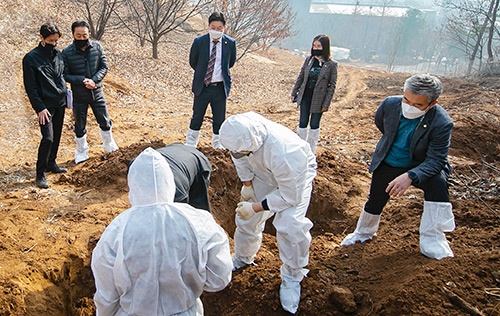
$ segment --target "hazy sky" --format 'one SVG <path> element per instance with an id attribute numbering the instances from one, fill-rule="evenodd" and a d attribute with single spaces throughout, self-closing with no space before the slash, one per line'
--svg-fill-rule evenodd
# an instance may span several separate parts
<path id="1" fill-rule="evenodd" d="M 384 3 L 391 5 L 409 6 L 416 7 L 435 7 L 435 0 L 311 0 L 311 3 L 321 3 L 344 4 L 348 4 L 355 5 L 357 1 L 361 5 L 375 5 L 373 6 L 381 5 Z"/>

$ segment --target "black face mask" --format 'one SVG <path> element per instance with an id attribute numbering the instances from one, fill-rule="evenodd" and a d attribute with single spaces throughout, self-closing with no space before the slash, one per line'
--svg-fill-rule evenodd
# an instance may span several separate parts
<path id="1" fill-rule="evenodd" d="M 81 49 L 85 47 L 88 43 L 88 39 L 84 40 L 74 40 L 74 43 L 77 48 Z"/>
<path id="2" fill-rule="evenodd" d="M 46 51 L 48 53 L 52 53 L 54 50 L 56 46 L 52 44 L 45 43 L 45 45 L 42 45 L 44 51 Z"/>
<path id="3" fill-rule="evenodd" d="M 321 50 L 313 49 L 312 52 L 312 56 L 322 56 L 323 52 L 322 48 Z"/>

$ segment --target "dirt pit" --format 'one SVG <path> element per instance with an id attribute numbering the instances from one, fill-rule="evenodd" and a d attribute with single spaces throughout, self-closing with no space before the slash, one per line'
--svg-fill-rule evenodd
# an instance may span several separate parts
<path id="1" fill-rule="evenodd" d="M 468 93 L 464 97 L 454 90 L 443 95 L 442 100 L 455 123 L 449 159 L 455 170 L 451 178 L 450 193 L 456 219 L 457 230 L 446 235 L 456 257 L 437 261 L 422 256 L 419 250 L 419 221 L 422 210 L 423 193 L 413 187 L 405 196 L 391 200 L 384 210 L 378 235 L 373 241 L 349 247 L 338 247 L 342 238 L 353 230 L 367 195 L 370 179 L 367 169 L 378 135 L 373 126 L 373 114 L 380 100 L 399 91 L 395 83 L 404 81 L 405 75 L 372 72 L 351 68 L 341 73 L 334 112 L 325 115 L 317 157 L 318 166 L 308 216 L 314 222 L 308 277 L 303 280 L 299 315 L 467 315 L 463 302 L 487 315 L 500 315 L 497 292 L 500 285 L 500 209 L 498 164 L 500 160 L 497 90 L 488 90 L 459 81 Z M 183 138 L 172 132 L 166 139 L 162 129 L 150 129 L 157 124 L 156 107 L 141 109 L 145 113 L 141 120 L 117 122 L 115 134 L 121 150 L 103 155 L 96 130 L 89 131 L 90 160 L 76 166 L 72 161 L 72 139 L 68 136 L 63 142 L 60 164 L 68 168 L 68 173 L 61 175 L 48 174 L 50 189 L 40 190 L 33 185 L 34 163 L 29 160 L 33 151 L 16 151 L 14 147 L 4 152 L 8 161 L 21 160 L 21 164 L 11 163 L 0 172 L 0 184 L 3 194 L 0 200 L 0 286 L 4 292 L 0 296 L 0 315 L 95 315 L 93 296 L 95 289 L 90 264 L 91 253 L 103 230 L 118 214 L 129 207 L 126 175 L 128 163 L 148 146 L 156 148 Z M 256 265 L 235 273 L 227 289 L 217 293 L 203 293 L 205 315 L 287 315 L 279 303 L 280 261 L 273 227 L 268 220 L 261 249 L 256 258 Z M 203 130 L 200 147 L 212 164 L 210 194 L 214 217 L 232 238 L 234 231 L 234 208 L 239 198 L 240 184 L 228 153 L 211 149 L 209 132 Z M 271 105 L 259 108 L 261 114 L 294 129 L 297 113 L 295 109 Z M 233 100 L 227 115 L 253 109 L 250 105 L 241 107 Z M 128 116 L 129 108 L 112 107 L 112 116 Z M 457 87 L 456 80 L 444 80 L 447 87 Z M 71 133 L 71 120 L 65 123 L 65 133 Z M 174 132 L 178 123 L 173 119 L 169 126 Z M 339 297 L 351 295 L 351 300 L 339 301 Z M 204 124 L 211 123 L 208 115 Z"/>
<path id="2" fill-rule="evenodd" d="M 94 217 L 84 210 L 88 208 L 85 202 L 96 199 L 92 195 L 99 195 L 103 199 L 114 199 L 125 200 L 128 192 L 126 181 L 128 163 L 147 147 L 158 148 L 166 145 L 161 141 L 155 141 L 150 143 L 134 144 L 115 152 L 109 153 L 75 166 L 66 174 L 56 176 L 51 179 L 57 185 L 78 187 L 80 192 L 70 199 L 82 206 L 78 213 L 68 209 L 62 208 L 52 210 L 50 218 L 44 221 L 49 224 L 61 221 L 93 221 L 96 226 L 102 229 L 119 213 L 120 209 L 112 210 L 103 221 L 104 212 Z M 87 246 L 81 254 L 71 254 L 60 267 L 43 267 L 33 268 L 28 274 L 30 281 L 42 287 L 45 282 L 54 284 L 40 293 L 31 294 L 24 298 L 27 313 L 40 309 L 40 305 L 35 302 L 43 297 L 44 311 L 53 315 L 91 315 L 95 312 L 92 299 L 95 289 L 89 259 L 102 231 L 98 231 L 89 234 Z M 308 217 L 315 223 L 312 233 L 316 236 L 323 236 L 327 231 L 327 240 L 331 239 L 332 233 L 341 234 L 345 227 L 347 220 L 339 205 L 350 196 L 359 196 L 362 190 L 347 178 L 356 177 L 357 173 L 339 169 L 333 162 L 336 158 L 326 153 L 318 157 L 318 162 L 324 176 L 319 176 L 314 183 L 314 192 Z M 280 282 L 279 273 L 280 262 L 274 236 L 275 232 L 270 219 L 266 228 L 264 245 L 256 260 L 257 266 L 249 268 L 235 274 L 235 281 L 242 276 L 241 282 L 235 282 L 222 294 L 204 294 L 205 307 L 207 315 L 227 314 L 233 303 L 229 300 L 220 298 L 229 294 L 235 299 L 246 291 L 241 285 L 247 282 L 257 285 L 265 283 L 266 287 L 272 286 L 277 291 L 272 293 L 276 302 Z M 235 169 L 228 152 L 215 150 L 210 147 L 201 147 L 200 150 L 205 153 L 211 162 L 213 170 L 211 177 L 210 195 L 213 215 L 231 237 L 234 233 L 234 209 L 239 200 L 239 191 L 241 184 L 237 177 Z M 21 290 L 13 283 L 10 287 L 14 294 Z M 35 252 L 33 248 L 22 251 L 26 255 Z M 333 250 L 337 244 L 332 240 L 328 249 Z M 262 270 L 263 275 L 252 273 L 253 269 Z M 71 244 L 74 237 L 68 236 L 67 243 Z M 336 181 L 332 183 L 331 179 L 347 179 L 340 182 Z M 241 310 L 233 314 L 243 315 Z M 50 297 L 50 303 L 44 300 Z M 345 224 L 339 226 L 339 221 Z M 252 291 L 257 289 L 252 285 Z M 272 308 L 276 312 L 279 308 Z M 260 306 L 265 309 L 269 306 Z"/>
<path id="3" fill-rule="evenodd" d="M 421 210 L 421 193 L 417 191 L 387 207 L 378 237 L 371 242 L 344 248 L 337 246 L 343 236 L 354 228 L 369 177 L 362 162 L 339 156 L 321 148 L 318 154 L 318 175 L 315 180 L 308 216 L 314 223 L 309 275 L 302 283 L 302 295 L 298 315 L 366 315 L 370 313 L 377 315 L 463 315 L 463 312 L 445 298 L 457 290 L 465 299 L 467 291 L 482 291 L 485 283 L 493 281 L 498 269 L 499 253 L 492 246 L 499 242 L 497 218 L 468 201 L 453 201 L 456 209 L 458 231 L 447 236 L 458 258 L 437 261 L 426 258 L 420 254 L 418 246 L 418 220 Z M 2 315 L 17 315 L 22 305 L 26 315 L 93 315 L 95 311 L 92 298 L 95 290 L 90 264 L 91 253 L 104 228 L 115 216 L 128 207 L 126 177 L 128 163 L 147 147 L 158 148 L 164 146 L 164 142 L 159 140 L 147 143 L 133 144 L 116 152 L 105 154 L 73 167 L 67 174 L 50 177 L 56 186 L 78 187 L 78 191 L 67 195 L 67 199 L 81 205 L 78 211 L 63 207 L 50 210 L 47 218 L 33 220 L 40 223 L 46 239 L 58 238 L 65 234 L 66 243 L 70 245 L 86 239 L 86 247 L 69 253 L 60 265 L 53 265 L 59 258 L 37 257 L 38 243 L 20 250 L 29 271 L 9 284 L 3 283 L 4 295 L 12 300 L 8 306 L 1 305 Z M 232 283 L 220 293 L 206 293 L 202 296 L 206 315 L 289 315 L 281 309 L 279 301 L 280 261 L 273 227 L 270 219 L 265 231 L 263 245 L 256 259 L 256 265 L 234 273 Z M 234 208 L 238 201 L 240 184 L 233 164 L 227 152 L 215 150 L 208 146 L 198 148 L 210 159 L 213 168 L 210 190 L 213 215 L 231 237 L 234 232 Z M 120 206 L 95 210 L 92 204 L 99 204 L 99 199 L 116 201 Z M 352 291 L 354 307 L 337 301 L 343 291 Z M 14 239 L 11 229 L 2 229 L 2 240 Z M 21 280 L 31 284 L 32 290 L 23 295 L 25 288 L 17 284 Z M 498 315 L 493 301 L 484 300 L 483 304 L 490 305 L 492 315 Z M 71 222 L 77 222 L 86 233 L 71 230 Z M 489 197 L 495 207 L 500 207 L 497 194 Z M 471 266 L 469 271 L 456 270 L 463 264 Z M 416 308 L 414 301 L 420 301 L 426 305 Z M 44 204 L 50 201 L 41 195 L 40 202 Z M 479 239 L 476 230 L 484 230 Z M 8 250 L 10 246 L 2 244 L 2 250 Z M 453 189 L 455 195 L 466 194 Z M 31 195 L 44 192 L 32 190 Z M 57 223 L 60 229 L 50 228 Z M 483 264 L 476 265 L 478 257 Z M 13 208 L 2 211 L 14 212 Z M 45 266 L 39 259 L 50 264 Z M 53 248 L 46 251 L 58 251 Z"/>

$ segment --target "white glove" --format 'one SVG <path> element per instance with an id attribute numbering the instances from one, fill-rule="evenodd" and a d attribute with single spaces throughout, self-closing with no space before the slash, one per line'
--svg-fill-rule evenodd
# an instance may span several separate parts
<path id="1" fill-rule="evenodd" d="M 240 201 L 245 201 L 258 202 L 257 198 L 256 198 L 254 190 L 252 185 L 248 186 L 243 185 L 241 189 L 241 194 Z"/>
<path id="2" fill-rule="evenodd" d="M 252 203 L 250 202 L 239 202 L 237 207 L 235 211 L 236 211 L 236 214 L 244 220 L 247 220 L 257 213 L 253 210 Z"/>

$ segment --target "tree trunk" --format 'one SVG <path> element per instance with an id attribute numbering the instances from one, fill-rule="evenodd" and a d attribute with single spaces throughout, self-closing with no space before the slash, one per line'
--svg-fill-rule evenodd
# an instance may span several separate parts
<path id="1" fill-rule="evenodd" d="M 477 53 L 481 45 L 482 38 L 488 24 L 490 20 L 495 2 L 499 1 L 497 0 L 492 0 L 489 7 L 487 15 L 485 18 L 480 31 L 477 36 L 477 40 L 472 53 L 469 58 L 469 62 L 467 71 L 467 75 L 471 75 L 473 65 L 476 58 Z"/>
<path id="2" fill-rule="evenodd" d="M 493 3 L 494 1 L 494 6 L 492 14 L 490 16 L 492 17 L 489 29 L 488 36 L 487 48 L 488 56 L 488 63 L 493 62 L 494 58 L 492 47 L 494 31 L 495 31 L 496 16 L 497 14 L 500 0 L 492 0 Z"/>
<path id="3" fill-rule="evenodd" d="M 403 36 L 403 32 L 402 30 L 398 30 L 394 38 L 392 51 L 390 56 L 389 58 L 389 62 L 387 67 L 387 71 L 391 72 L 393 69 L 395 59 L 398 52 L 401 47 L 402 40 Z"/>
<path id="4" fill-rule="evenodd" d="M 154 59 L 158 59 L 158 40 L 156 37 L 152 42 L 153 57 Z"/>

